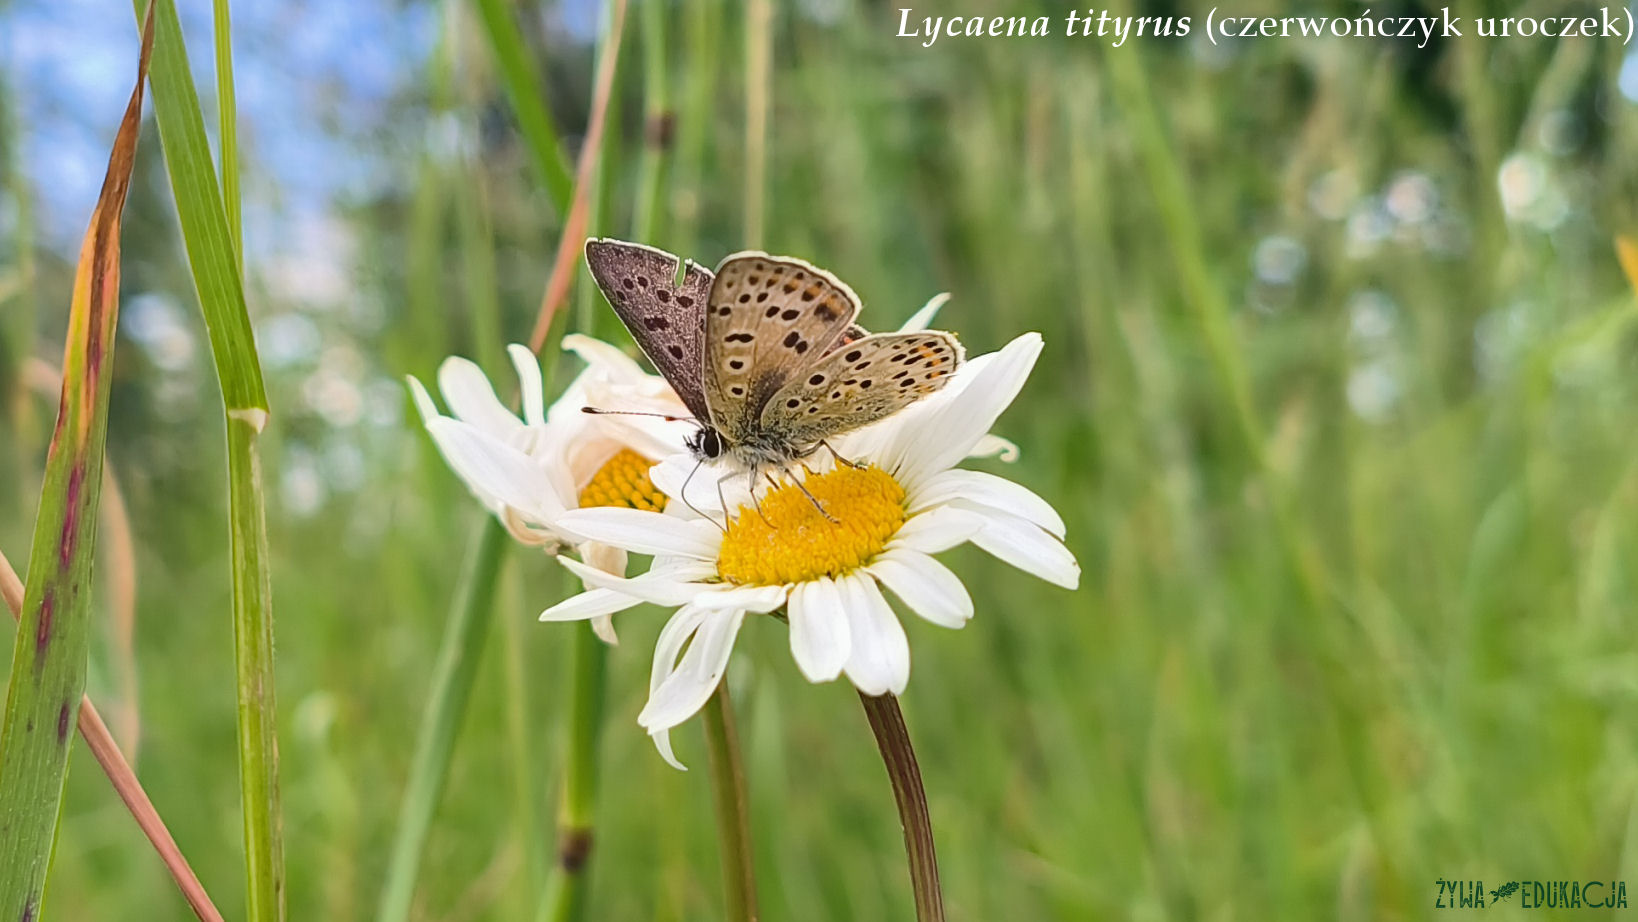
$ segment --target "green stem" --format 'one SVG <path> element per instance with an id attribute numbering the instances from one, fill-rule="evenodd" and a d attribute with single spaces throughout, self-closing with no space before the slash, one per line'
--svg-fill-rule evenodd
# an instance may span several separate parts
<path id="1" fill-rule="evenodd" d="M 573 683 L 570 694 L 571 721 L 568 731 L 562 801 L 559 822 L 558 851 L 539 914 L 540 922 L 568 922 L 582 918 L 586 902 L 587 866 L 594 843 L 596 805 L 600 780 L 598 756 L 604 710 L 607 647 L 586 624 L 573 631 Z"/>
<path id="2" fill-rule="evenodd" d="M 401 922 L 407 920 L 428 829 L 448 776 L 448 770 L 490 624 L 489 614 L 509 535 L 500 523 L 486 514 L 480 537 L 472 544 L 441 644 L 429 699 L 423 715 L 377 915 L 378 922 Z"/>
<path id="3" fill-rule="evenodd" d="M 266 413 L 232 414 L 227 421 L 230 492 L 230 533 L 234 592 L 233 596 L 238 719 L 237 729 L 248 882 L 247 917 L 253 920 L 284 919 L 284 870 L 278 778 L 271 599 L 261 470 L 256 444 Z"/>
<path id="4" fill-rule="evenodd" d="M 869 696 L 860 691 L 860 698 L 881 752 L 892 787 L 903 829 L 918 922 L 941 922 L 945 918 L 930 818 L 921 777 L 907 729 L 896 696 Z"/>
<path id="5" fill-rule="evenodd" d="M 544 888 L 547 863 L 545 799 L 540 774 L 529 660 L 529 634 L 536 626 L 530 618 L 515 616 L 523 611 L 518 575 L 515 571 L 505 582 L 499 610 L 508 613 L 500 618 L 504 634 L 505 679 L 507 695 L 507 725 L 512 760 L 513 798 L 525 865 L 525 898 L 531 905 Z"/>
<path id="6" fill-rule="evenodd" d="M 747 791 L 740 746 L 727 683 L 723 680 L 702 710 L 708 749 L 713 796 L 716 812 L 727 908 L 725 918 L 731 922 L 754 922 L 759 918 L 749 822 Z"/>

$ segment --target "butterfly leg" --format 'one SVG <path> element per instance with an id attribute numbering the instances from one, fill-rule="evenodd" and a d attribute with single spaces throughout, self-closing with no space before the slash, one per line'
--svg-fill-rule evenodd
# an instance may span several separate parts
<path id="1" fill-rule="evenodd" d="M 727 529 L 725 525 L 717 522 L 704 512 L 693 505 L 687 498 L 687 487 L 703 463 L 703 459 L 699 459 L 691 470 L 680 491 L 680 497 L 683 503 L 692 511 L 716 525 L 726 533 Z M 722 498 L 721 493 L 721 478 L 717 482 L 719 497 L 719 502 Z M 723 503 L 722 507 L 725 517 L 727 516 L 727 504 Z"/>
<path id="2" fill-rule="evenodd" d="M 866 465 L 853 461 L 843 456 L 831 445 L 825 440 L 821 440 L 818 444 L 828 450 L 836 461 L 848 467 L 855 469 L 863 469 Z"/>
<path id="3" fill-rule="evenodd" d="M 830 515 L 818 499 L 811 494 L 805 486 L 801 479 L 791 476 L 792 481 L 797 487 L 809 500 L 820 513 L 825 518 L 833 524 L 838 524 L 841 521 Z M 777 488 L 777 483 L 774 483 L 770 475 L 769 479 Z"/>
<path id="4" fill-rule="evenodd" d="M 723 490 L 723 484 L 729 479 L 734 476 L 734 472 L 730 471 L 717 479 L 715 484 L 719 499 L 719 504 L 724 511 L 725 519 L 730 517 L 728 506 Z M 756 506 L 756 498 L 753 491 L 752 498 L 753 506 Z M 762 514 L 758 506 L 757 511 L 759 515 Z M 728 529 L 724 528 L 725 533 Z"/>
<path id="5" fill-rule="evenodd" d="M 756 493 L 757 479 L 759 468 L 753 465 L 749 473 L 748 490 L 750 494 L 753 506 L 758 515 L 770 529 L 775 527 L 762 511 L 759 500 Z"/>

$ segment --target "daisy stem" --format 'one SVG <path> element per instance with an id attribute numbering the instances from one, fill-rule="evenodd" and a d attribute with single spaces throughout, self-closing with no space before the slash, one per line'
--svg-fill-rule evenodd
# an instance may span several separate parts
<path id="1" fill-rule="evenodd" d="M 746 784 L 737 731 L 726 681 L 721 681 L 706 704 L 703 713 L 725 886 L 726 918 L 730 922 L 754 922 L 758 917 L 756 890 L 749 825 Z"/>
<path id="2" fill-rule="evenodd" d="M 918 922 L 941 922 L 945 918 L 929 812 L 920 773 L 906 726 L 896 697 L 892 695 L 870 696 L 861 692 L 860 697 L 883 758 L 893 790 L 903 829 Z"/>
<path id="3" fill-rule="evenodd" d="M 587 866 L 594 843 L 595 819 L 599 775 L 598 756 L 605 697 L 606 646 L 587 625 L 573 632 L 573 684 L 570 697 L 571 724 L 569 728 L 558 837 L 558 850 L 538 917 L 543 922 L 568 922 L 582 917 L 586 900 Z"/>

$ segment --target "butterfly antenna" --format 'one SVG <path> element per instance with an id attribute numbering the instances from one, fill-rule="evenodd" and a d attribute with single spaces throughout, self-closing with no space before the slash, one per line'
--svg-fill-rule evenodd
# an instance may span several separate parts
<path id="1" fill-rule="evenodd" d="M 582 406 L 582 413 L 594 415 L 632 415 L 654 417 L 667 421 L 681 421 L 698 422 L 693 416 L 679 416 L 655 412 L 610 410 L 588 406 Z"/>
<path id="2" fill-rule="evenodd" d="M 687 498 L 687 487 L 703 463 L 704 458 L 697 460 L 686 479 L 679 493 L 679 497 L 688 508 L 718 527 L 726 534 L 727 528 L 693 505 Z M 719 480 L 718 484 L 719 500 L 721 495 Z M 724 504 L 724 513 L 726 518 L 726 508 Z"/>

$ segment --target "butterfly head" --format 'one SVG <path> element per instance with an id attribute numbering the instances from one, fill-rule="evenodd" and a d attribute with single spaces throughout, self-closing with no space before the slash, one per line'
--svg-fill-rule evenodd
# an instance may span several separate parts
<path id="1" fill-rule="evenodd" d="M 704 425 L 686 439 L 685 445 L 697 459 L 706 460 L 715 460 L 723 455 L 725 446 L 721 436 L 715 428 L 709 425 Z"/>

